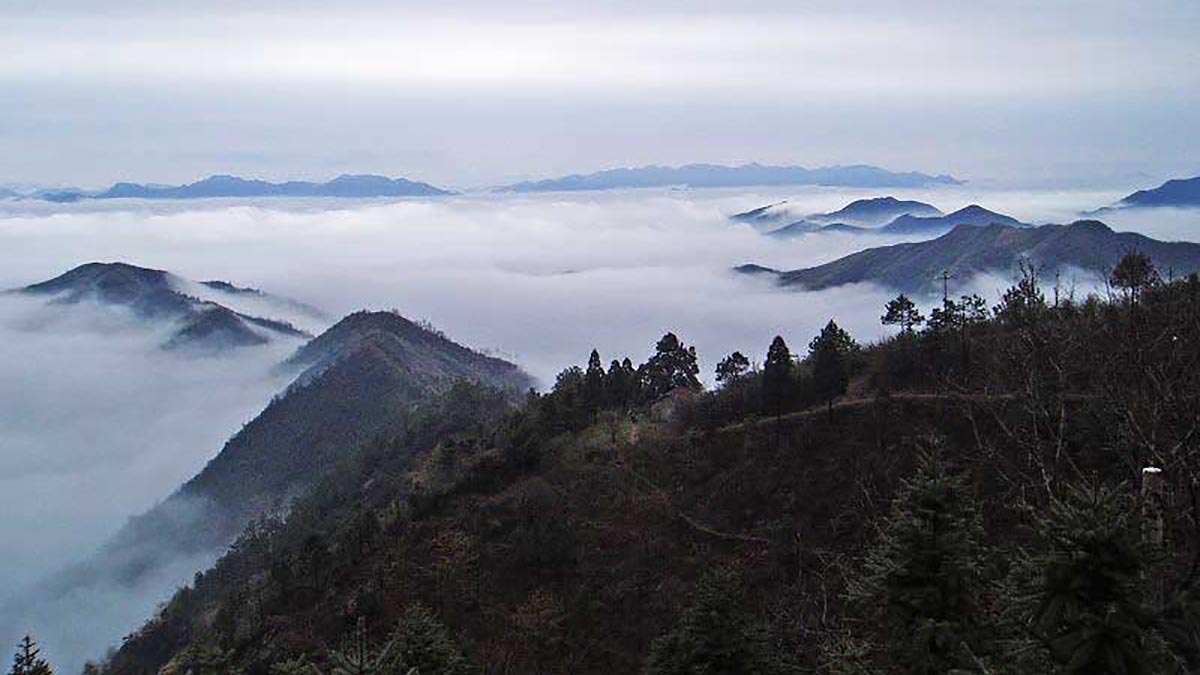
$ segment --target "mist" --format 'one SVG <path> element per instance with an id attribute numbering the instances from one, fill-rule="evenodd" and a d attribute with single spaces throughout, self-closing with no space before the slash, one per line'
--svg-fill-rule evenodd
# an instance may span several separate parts
<path id="1" fill-rule="evenodd" d="M 315 333 L 355 309 L 396 309 L 409 318 L 429 320 L 456 341 L 514 360 L 546 386 L 563 367 L 584 362 L 593 347 L 608 361 L 626 356 L 642 362 L 666 330 L 697 346 L 706 382 L 717 360 L 736 349 L 759 361 L 774 335 L 782 335 L 799 354 L 824 323 L 833 318 L 863 343 L 885 334 L 878 318 L 892 291 L 865 283 L 813 293 L 779 289 L 767 279 L 735 274 L 730 268 L 748 261 L 787 270 L 822 263 L 863 248 L 914 239 L 822 233 L 780 241 L 728 220 L 730 214 L 786 198 L 797 213 L 829 211 L 878 192 L 811 188 L 761 191 L 648 190 L 570 195 L 472 196 L 407 201 L 270 200 L 157 203 L 123 201 L 59 206 L 18 201 L 0 205 L 0 289 L 45 280 L 86 261 L 121 261 L 170 271 L 189 280 L 221 279 L 313 305 L 320 314 L 256 296 L 221 301 L 254 314 L 287 319 Z M 298 344 L 286 342 L 206 357 L 159 351 L 165 331 L 112 308 L 49 305 L 39 299 L 0 294 L 0 563 L 0 596 L 16 595 L 54 571 L 84 561 L 128 519 L 166 497 L 217 453 L 224 442 L 286 384 L 269 371 Z M 15 624 L 0 625 L 0 640 L 33 629 L 50 655 L 69 673 L 137 627 L 170 592 L 211 561 L 211 556 L 177 561 L 138 588 L 97 587 L 43 606 L 24 605 Z M 932 190 L 892 190 L 891 195 L 928 201 L 948 212 L 973 202 L 1032 222 L 1071 221 L 1083 210 L 1113 202 L 1120 194 L 1100 191 L 997 191 L 965 186 Z M 1195 214 L 1121 214 L 1122 228 L 1183 236 Z M 978 292 L 991 303 L 1013 278 L 1002 272 L 957 282 L 952 294 Z"/>

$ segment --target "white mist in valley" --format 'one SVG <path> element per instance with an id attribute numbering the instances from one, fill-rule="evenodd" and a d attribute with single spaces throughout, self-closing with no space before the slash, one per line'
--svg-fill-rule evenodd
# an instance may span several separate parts
<path id="1" fill-rule="evenodd" d="M 735 274 L 732 266 L 752 262 L 788 270 L 818 264 L 866 247 L 905 241 L 876 235 L 820 234 L 779 241 L 727 219 L 733 213 L 785 199 L 798 214 L 835 210 L 854 198 L 884 194 L 926 200 L 948 212 L 972 202 L 1034 222 L 1070 222 L 1078 212 L 1114 201 L 1115 194 L 1070 192 L 1000 193 L 966 186 L 928 191 L 878 191 L 811 189 L 747 191 L 646 191 L 536 196 L 484 195 L 421 201 L 112 202 L 72 205 L 11 202 L 0 206 L 0 287 L 11 288 L 47 279 L 87 261 L 121 261 L 158 268 L 195 281 L 221 279 L 313 305 L 326 313 L 299 312 L 250 295 L 242 300 L 250 313 L 287 318 L 313 333 L 356 308 L 394 308 L 410 318 L 429 320 L 457 341 L 514 360 L 547 385 L 561 368 L 584 362 L 593 347 L 605 358 L 645 359 L 662 333 L 672 330 L 698 349 L 707 380 L 716 361 L 734 349 L 760 360 L 774 334 L 783 335 L 798 353 L 831 317 L 864 342 L 882 335 L 878 315 L 892 291 L 864 284 L 811 293 L 781 290 L 766 279 Z M 204 357 L 161 351 L 162 333 L 119 311 L 88 306 L 46 305 L 42 299 L 0 295 L 0 587 L 14 594 L 55 570 L 82 561 L 129 518 L 162 499 L 203 466 L 232 434 L 285 385 L 269 372 L 296 344 L 285 342 Z M 179 561 L 137 589 L 103 588 L 43 607 L 25 607 L 16 624 L 0 625 L 0 640 L 29 629 L 41 635 L 48 653 L 70 669 L 118 641 L 209 559 Z M 1196 214 L 1174 214 L 1160 228 L 1124 212 L 1113 217 L 1119 229 L 1139 229 L 1168 238 L 1183 238 Z M 980 292 L 990 303 L 1011 279 L 1002 272 L 984 278 L 955 280 L 952 292 Z"/>

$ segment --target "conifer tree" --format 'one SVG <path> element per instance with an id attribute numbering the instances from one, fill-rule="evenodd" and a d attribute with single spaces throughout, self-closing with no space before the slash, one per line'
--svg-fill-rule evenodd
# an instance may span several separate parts
<path id="1" fill-rule="evenodd" d="M 641 380 L 644 396 L 652 401 L 662 397 L 673 389 L 680 387 L 696 390 L 702 389 L 698 378 L 699 370 L 695 348 L 683 344 L 674 333 L 667 333 L 657 342 L 655 354 L 641 368 Z"/>
<path id="2" fill-rule="evenodd" d="M 1063 496 L 1053 499 L 1046 513 L 1029 509 L 1041 545 L 1016 565 L 1008 596 L 1016 601 L 1008 612 L 1019 640 L 1013 653 L 1021 656 L 1020 668 L 1056 674 L 1120 673 L 1130 675 L 1170 672 L 1166 642 L 1158 631 L 1150 584 L 1155 575 L 1151 567 L 1153 553 L 1144 540 L 1136 502 L 1109 486 L 1069 486 Z"/>
<path id="3" fill-rule="evenodd" d="M 704 673 L 727 675 L 769 675 L 778 671 L 763 632 L 752 625 L 732 599 L 738 597 L 730 580 L 723 575 L 715 574 L 702 579 L 689 605 L 671 630 L 654 642 L 643 669 L 643 675 L 690 675 Z"/>
<path id="4" fill-rule="evenodd" d="M 885 305 L 885 312 L 880 321 L 885 325 L 899 325 L 903 334 L 910 334 L 916 326 L 922 324 L 924 318 L 914 302 L 902 293 Z"/>
<path id="5" fill-rule="evenodd" d="M 598 351 L 593 349 L 590 355 L 583 383 L 583 395 L 585 407 L 594 415 L 603 406 L 604 400 L 606 375 Z"/>
<path id="6" fill-rule="evenodd" d="M 989 620 L 981 601 L 986 589 L 982 524 L 979 513 L 961 478 L 949 474 L 932 451 L 920 456 L 915 476 L 905 481 L 866 559 L 862 575 L 850 581 L 850 599 L 858 614 L 854 632 L 861 645 L 860 654 L 864 671 L 928 675 L 975 671 L 990 650 Z"/>
<path id="7" fill-rule="evenodd" d="M 850 336 L 831 319 L 818 336 L 814 338 L 809 347 L 813 371 L 813 385 L 818 399 L 827 403 L 829 413 L 832 419 L 832 405 L 835 398 L 845 393 L 849 380 L 849 356 L 858 348 Z"/>
<path id="8" fill-rule="evenodd" d="M 406 667 L 414 669 L 421 675 L 465 675 L 475 671 L 469 660 L 444 626 L 428 608 L 418 604 L 407 609 L 402 618 L 393 637 L 394 649 Z"/>
<path id="9" fill-rule="evenodd" d="M 781 416 L 783 409 L 793 395 L 794 383 L 794 362 L 790 351 L 782 336 L 776 336 L 769 347 L 763 370 L 763 391 L 764 401 L 773 411 L 777 418 Z"/>
<path id="10" fill-rule="evenodd" d="M 40 657 L 40 649 L 33 637 L 27 634 L 18 644 L 17 650 L 14 656 L 12 669 L 9 675 L 53 675 L 53 670 L 47 661 Z"/>
<path id="11" fill-rule="evenodd" d="M 750 363 L 748 358 L 739 352 L 735 351 L 717 364 L 716 371 L 716 381 L 723 386 L 733 383 L 743 376 L 750 367 Z"/>

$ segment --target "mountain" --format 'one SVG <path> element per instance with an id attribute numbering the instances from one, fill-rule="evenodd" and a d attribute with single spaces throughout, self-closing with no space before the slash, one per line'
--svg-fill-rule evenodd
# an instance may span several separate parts
<path id="1" fill-rule="evenodd" d="M 917 201 L 896 199 L 890 196 L 854 200 L 837 211 L 799 216 L 788 208 L 786 200 L 729 216 L 734 221 L 748 223 L 774 237 L 788 237 L 818 232 L 862 233 L 891 221 L 900 216 L 941 216 L 942 212 L 932 205 Z"/>
<path id="2" fill-rule="evenodd" d="M 913 200 L 899 200 L 890 196 L 856 200 L 841 209 L 833 212 L 808 216 L 806 220 L 826 224 L 850 224 L 862 227 L 875 227 L 884 225 L 901 216 L 922 217 L 940 217 L 944 213 L 930 204 Z"/>
<path id="3" fill-rule="evenodd" d="M 165 271 L 126 264 L 93 262 L 81 265 L 55 278 L 18 289 L 22 294 L 47 298 L 53 305 L 72 305 L 84 302 L 92 302 L 129 309 L 138 317 L 148 322 L 169 324 L 171 331 L 163 346 L 166 350 L 187 347 L 211 351 L 219 351 L 227 348 L 260 345 L 281 337 L 306 338 L 312 336 L 287 322 L 238 312 L 217 302 L 202 300 L 184 292 L 188 282 Z M 208 282 L 234 287 L 226 282 Z"/>
<path id="4" fill-rule="evenodd" d="M 981 272 L 1011 273 L 1020 261 L 1029 261 L 1043 268 L 1071 267 L 1100 272 L 1110 268 L 1127 252 L 1136 250 L 1149 255 L 1160 269 L 1182 274 L 1200 270 L 1200 244 L 1184 242 L 1163 242 L 1134 233 L 1117 233 L 1099 221 L 1080 221 L 1067 225 L 1048 225 L 1026 228 L 997 224 L 982 226 L 962 225 L 933 240 L 867 249 L 816 267 L 778 273 L 778 283 L 815 290 L 853 283 L 870 282 L 911 294 L 928 294 L 937 290 L 936 277 L 946 270 L 964 279 Z M 765 268 L 751 270 L 761 274 Z"/>
<path id="5" fill-rule="evenodd" d="M 324 183 L 297 181 L 276 183 L 227 175 L 215 175 L 193 183 L 176 186 L 149 185 L 132 183 L 118 183 L 104 191 L 91 195 L 80 195 L 75 198 L 113 199 L 124 198 L 151 199 L 171 199 L 269 197 L 323 197 L 358 198 L 449 195 L 453 193 L 425 183 L 374 175 L 343 175 Z"/>
<path id="6" fill-rule="evenodd" d="M 1000 224 L 1018 227 L 1025 225 L 1012 217 L 989 210 L 973 204 L 952 213 L 942 216 L 927 216 L 901 215 L 878 230 L 882 234 L 930 234 L 946 232 L 961 225 L 981 226 Z"/>
<path id="7" fill-rule="evenodd" d="M 919 187 L 960 184 L 958 180 L 946 175 L 932 175 L 915 172 L 898 173 L 867 165 L 835 166 L 810 169 L 797 166 L 772 166 L 753 163 L 737 166 L 706 164 L 692 164 L 675 167 L 654 165 L 632 168 L 619 168 L 542 180 L 521 182 L 497 188 L 501 191 L 517 192 L 568 191 L 680 186 L 704 188 L 787 185 L 807 185 L 853 187 Z"/>
<path id="8" fill-rule="evenodd" d="M 130 521 L 91 561 L 59 576 L 51 592 L 61 594 L 80 584 L 100 582 L 99 575 L 110 581 L 132 585 L 178 558 L 222 549 L 252 520 L 262 515 L 286 513 L 293 499 L 302 495 L 340 461 L 348 460 L 366 441 L 382 434 L 406 435 L 410 422 L 409 413 L 422 403 L 450 389 L 458 381 L 472 381 L 502 391 L 514 399 L 533 383 L 516 365 L 471 350 L 391 312 L 360 312 L 350 315 L 296 351 L 282 367 L 301 374 L 257 416 L 233 436 L 205 468 L 157 506 Z"/>
<path id="9" fill-rule="evenodd" d="M 1156 188 L 1137 191 L 1127 196 L 1118 202 L 1117 207 L 1200 207 L 1200 177 L 1170 180 Z"/>

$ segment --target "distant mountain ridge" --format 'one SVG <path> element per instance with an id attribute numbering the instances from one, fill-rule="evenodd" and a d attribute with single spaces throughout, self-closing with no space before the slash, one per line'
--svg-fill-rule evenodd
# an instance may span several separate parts
<path id="1" fill-rule="evenodd" d="M 979 273 L 990 272 L 1011 273 L 1022 260 L 1046 268 L 1071 267 L 1100 272 L 1112 267 L 1125 253 L 1136 250 L 1149 255 L 1160 269 L 1182 274 L 1200 271 L 1200 244 L 1185 242 L 1163 242 L 1135 233 L 1115 232 L 1102 222 L 1091 220 L 1064 225 L 1045 225 L 1038 227 L 1018 227 L 1002 224 L 991 224 L 983 226 L 961 225 L 936 239 L 867 249 L 819 266 L 791 271 L 776 271 L 756 265 L 742 265 L 736 271 L 753 274 L 774 274 L 781 285 L 816 290 L 854 283 L 871 282 L 902 292 L 919 295 L 930 294 L 939 289 L 935 278 L 945 270 L 963 279 Z"/>
<path id="2" fill-rule="evenodd" d="M 729 216 L 731 220 L 747 223 L 771 237 L 786 238 L 814 233 L 829 232 L 860 234 L 925 235 L 942 234 L 960 225 L 983 226 L 993 224 L 1000 224 L 1023 227 L 1028 225 L 1012 217 L 972 204 L 948 214 L 928 203 L 885 196 L 857 200 L 836 211 L 798 217 L 789 210 L 786 200 Z"/>
<path id="3" fill-rule="evenodd" d="M 47 297 L 52 304 L 71 305 L 86 301 L 127 308 L 140 318 L 153 322 L 168 322 L 172 325 L 170 337 L 161 345 L 166 349 L 189 347 L 218 352 L 227 348 L 263 345 L 278 337 L 307 338 L 312 336 L 285 321 L 238 312 L 217 302 L 200 299 L 181 291 L 186 282 L 166 271 L 141 267 L 120 262 L 107 263 L 93 262 L 81 265 L 55 278 L 18 289 L 23 295 Z M 247 292 L 227 282 L 206 282 L 204 286 L 220 290 L 227 288 L 240 292 Z"/>
<path id="4" fill-rule="evenodd" d="M 734 166 L 711 164 L 691 164 L 680 166 L 663 166 L 653 165 L 630 168 L 616 168 L 585 174 L 574 174 L 562 177 L 520 182 L 500 187 L 498 191 L 513 192 L 572 191 L 681 186 L 703 188 L 787 185 L 803 185 L 853 187 L 924 187 L 939 185 L 957 185 L 961 182 L 949 175 L 933 175 L 916 172 L 895 172 L 869 165 L 831 166 L 811 169 L 798 166 L 774 166 L 753 163 Z"/>
<path id="5" fill-rule="evenodd" d="M 1200 207 L 1200 177 L 1170 180 L 1155 188 L 1137 191 L 1123 198 L 1116 206 L 1121 207 Z"/>
<path id="6" fill-rule="evenodd" d="M 326 182 L 292 181 L 278 183 L 229 175 L 214 175 L 196 182 L 176 186 L 120 182 L 103 191 L 93 193 L 77 190 L 46 191 L 38 194 L 43 200 L 58 202 L 71 202 L 83 199 L 180 199 L 274 197 L 314 197 L 359 198 L 423 196 L 445 196 L 453 193 L 426 183 L 369 174 L 345 174 Z"/>

